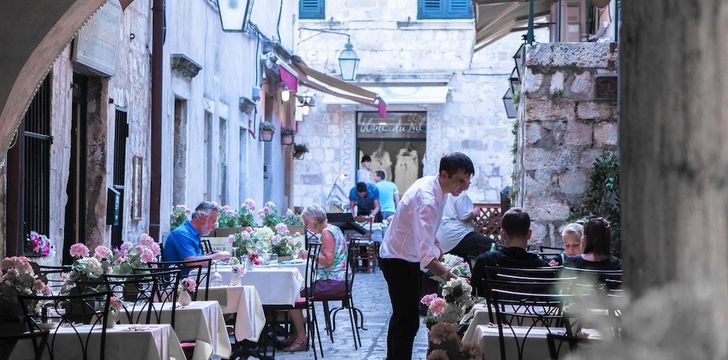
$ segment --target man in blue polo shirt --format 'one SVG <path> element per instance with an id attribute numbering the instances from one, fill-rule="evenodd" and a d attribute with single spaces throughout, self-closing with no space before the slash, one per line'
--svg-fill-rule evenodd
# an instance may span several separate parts
<path id="1" fill-rule="evenodd" d="M 363 182 L 358 182 L 355 187 L 350 190 L 349 198 L 350 200 L 350 211 L 354 216 L 361 215 L 371 216 L 376 218 L 380 211 L 379 192 L 376 186 L 372 184 L 368 184 Z M 354 211 L 356 205 L 358 209 L 358 213 Z"/>
<path id="2" fill-rule="evenodd" d="M 390 220 L 389 218 L 394 215 L 398 203 L 400 198 L 397 186 L 393 182 L 387 181 L 385 177 L 386 175 L 383 170 L 377 170 L 374 176 L 375 184 L 379 192 L 379 198 L 381 209 L 382 218 Z"/>
<path id="3" fill-rule="evenodd" d="M 164 261 L 185 261 L 206 260 L 211 258 L 214 260 L 229 259 L 230 254 L 223 252 L 219 252 L 208 255 L 203 255 L 200 245 L 201 236 L 205 236 L 212 232 L 216 227 L 218 212 L 217 204 L 203 200 L 195 209 L 191 216 L 191 219 L 186 221 L 169 234 L 166 240 L 164 248 Z"/>

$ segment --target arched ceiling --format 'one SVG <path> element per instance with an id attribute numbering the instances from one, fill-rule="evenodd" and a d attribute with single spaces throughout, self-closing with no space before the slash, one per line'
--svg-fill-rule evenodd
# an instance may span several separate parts
<path id="1" fill-rule="evenodd" d="M 0 0 L 0 32 L 6 44 L 0 52 L 0 154 L 5 154 L 12 136 L 38 86 L 51 67 L 54 61 L 80 28 L 108 0 Z"/>

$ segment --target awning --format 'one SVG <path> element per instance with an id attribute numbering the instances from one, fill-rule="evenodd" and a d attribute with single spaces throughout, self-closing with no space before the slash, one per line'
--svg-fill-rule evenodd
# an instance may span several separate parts
<path id="1" fill-rule="evenodd" d="M 476 0 L 476 40 L 474 48 L 474 52 L 479 50 L 492 43 L 511 32 L 527 25 L 529 13 L 529 1 L 517 0 Z M 550 15 L 552 0 L 535 0 L 535 18 Z"/>
<path id="2" fill-rule="evenodd" d="M 364 89 L 378 94 L 389 105 L 397 104 L 408 105 L 417 105 L 442 104 L 446 102 L 449 89 L 447 85 L 431 86 L 403 86 L 394 85 L 390 86 L 363 86 Z M 325 104 L 353 104 L 354 102 L 341 98 L 325 95 L 322 101 Z"/>
<path id="3" fill-rule="evenodd" d="M 295 56 L 291 58 L 290 65 L 297 74 L 295 74 L 283 67 L 279 68 L 282 80 L 287 83 L 287 86 L 292 89 L 288 83 L 294 75 L 298 80 L 298 85 L 305 86 L 310 88 L 333 96 L 369 106 L 377 108 L 381 116 L 386 118 L 386 102 L 376 93 L 343 81 L 309 68 L 299 57 Z"/>

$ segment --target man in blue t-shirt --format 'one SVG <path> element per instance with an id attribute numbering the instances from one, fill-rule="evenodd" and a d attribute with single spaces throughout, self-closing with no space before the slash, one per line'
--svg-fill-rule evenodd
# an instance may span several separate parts
<path id="1" fill-rule="evenodd" d="M 186 221 L 169 234 L 165 242 L 163 256 L 164 254 L 164 261 L 185 261 L 206 260 L 211 258 L 214 260 L 222 260 L 230 258 L 230 254 L 226 252 L 218 252 L 208 255 L 203 255 L 200 245 L 201 236 L 206 236 L 216 228 L 218 213 L 218 208 L 216 204 L 208 201 L 202 201 L 195 209 L 191 216 L 191 219 Z"/>
<path id="2" fill-rule="evenodd" d="M 376 170 L 374 176 L 375 184 L 379 192 L 379 200 L 381 208 L 381 214 L 384 219 L 388 219 L 394 215 L 397 206 L 399 202 L 399 194 L 397 186 L 393 183 L 386 180 L 385 172 L 381 170 Z"/>
<path id="3" fill-rule="evenodd" d="M 368 184 L 363 182 L 358 182 L 355 187 L 350 190 L 349 198 L 350 200 L 350 211 L 354 216 L 361 215 L 371 216 L 376 218 L 380 211 L 379 192 L 376 186 L 372 184 Z M 358 213 L 354 211 L 356 205 L 358 209 Z"/>

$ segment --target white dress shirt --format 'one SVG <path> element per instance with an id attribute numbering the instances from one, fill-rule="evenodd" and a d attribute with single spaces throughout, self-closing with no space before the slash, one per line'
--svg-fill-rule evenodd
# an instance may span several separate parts
<path id="1" fill-rule="evenodd" d="M 427 176 L 417 180 L 411 185 L 402 198 L 391 223 L 388 228 L 380 247 L 380 257 L 390 259 L 401 259 L 406 261 L 419 263 L 422 271 L 427 271 L 426 266 L 434 259 L 438 259 L 441 253 L 435 236 L 441 220 L 445 203 L 445 197 L 437 176 Z"/>
<path id="2" fill-rule="evenodd" d="M 464 220 L 471 215 L 474 208 L 472 201 L 464 191 L 457 197 L 450 195 L 447 196 L 446 204 L 444 208 L 442 222 L 436 234 L 443 252 L 447 252 L 451 250 L 469 233 L 475 231 L 472 222 L 464 222 Z"/>

